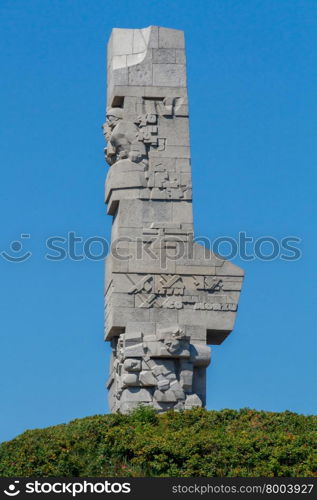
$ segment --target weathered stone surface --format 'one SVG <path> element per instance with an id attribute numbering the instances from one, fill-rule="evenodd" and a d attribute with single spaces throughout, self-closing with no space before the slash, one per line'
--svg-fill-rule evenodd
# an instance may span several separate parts
<path id="1" fill-rule="evenodd" d="M 143 29 L 114 29 L 108 44 L 108 59 L 107 120 L 103 128 L 106 141 L 105 156 L 110 168 L 106 180 L 105 198 L 108 214 L 113 216 L 111 251 L 106 263 L 106 320 L 105 339 L 111 341 L 112 353 L 108 383 L 110 411 L 127 412 L 141 404 L 153 406 L 157 411 L 188 409 L 206 404 L 206 369 L 210 361 L 210 344 L 220 344 L 233 329 L 244 272 L 193 240 L 192 191 L 189 137 L 184 35 L 182 31 L 152 26 Z"/>

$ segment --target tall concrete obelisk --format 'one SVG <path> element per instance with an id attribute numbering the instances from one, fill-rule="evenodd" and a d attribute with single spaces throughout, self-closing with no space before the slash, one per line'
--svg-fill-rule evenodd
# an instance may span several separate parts
<path id="1" fill-rule="evenodd" d="M 206 398 L 206 369 L 210 361 L 210 347 L 206 344 L 220 344 L 233 329 L 244 272 L 238 267 L 214 254 L 193 240 L 192 193 L 184 37 L 183 31 L 152 26 L 144 29 L 113 29 L 108 46 L 107 122 L 104 126 L 104 134 L 107 142 L 106 159 L 110 167 L 106 182 L 106 202 L 109 215 L 113 216 L 112 231 L 112 250 L 106 262 L 106 323 L 105 340 L 111 341 L 112 355 L 108 385 L 110 410 L 125 413 L 141 404 L 153 406 L 158 412 L 170 409 L 189 409 L 196 406 L 204 406 Z"/>

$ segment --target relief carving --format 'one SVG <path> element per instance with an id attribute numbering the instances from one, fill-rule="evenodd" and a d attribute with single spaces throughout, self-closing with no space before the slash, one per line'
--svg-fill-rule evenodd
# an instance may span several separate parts
<path id="1" fill-rule="evenodd" d="M 167 409 L 165 403 L 171 404 L 178 409 L 187 409 L 204 405 L 202 401 L 197 394 L 193 394 L 193 378 L 194 370 L 203 372 L 210 363 L 210 350 L 208 346 L 190 343 L 190 339 L 178 325 L 172 325 L 157 330 L 156 334 L 146 335 L 140 332 L 134 333 L 128 332 L 120 335 L 112 344 L 113 357 L 112 370 L 108 383 L 109 390 L 114 384 L 114 409 L 120 408 L 120 403 L 130 396 L 130 388 L 146 388 L 146 393 L 142 392 L 142 397 L 146 397 L 146 401 L 160 411 Z"/>
<path id="2" fill-rule="evenodd" d="M 104 149 L 106 161 L 109 165 L 118 169 L 122 160 L 131 161 L 130 171 L 133 171 L 133 164 L 143 164 L 145 175 L 145 181 L 138 187 L 142 188 L 140 194 L 141 199 L 179 199 L 190 200 L 192 195 L 190 174 L 185 175 L 176 171 L 176 166 L 173 170 L 164 168 L 164 160 L 171 160 L 168 157 L 159 161 L 150 158 L 150 151 L 162 152 L 166 150 L 166 137 L 160 133 L 160 120 L 172 119 L 176 116 L 175 113 L 183 107 L 184 98 L 167 98 L 160 100 L 143 99 L 137 106 L 145 111 L 141 114 L 131 111 L 131 97 L 126 118 L 124 106 L 107 108 L 107 120 L 103 127 L 103 133 L 108 146 Z M 117 189 L 125 189 L 130 186 L 122 183 L 122 177 L 108 174 L 107 183 L 112 185 L 107 187 L 107 192 Z M 136 183 L 131 176 L 131 189 L 136 187 Z M 105 201 L 109 201 L 108 194 Z M 124 170 L 128 169 L 125 164 Z"/>
<path id="3" fill-rule="evenodd" d="M 228 295 L 223 292 L 223 280 L 212 276 L 185 276 L 169 274 L 150 274 L 140 277 L 135 278 L 134 275 L 128 274 L 126 276 L 131 286 L 128 288 L 127 293 L 132 294 L 136 296 L 135 307 L 146 308 L 188 309 L 230 312 L 237 311 L 237 303 Z"/>

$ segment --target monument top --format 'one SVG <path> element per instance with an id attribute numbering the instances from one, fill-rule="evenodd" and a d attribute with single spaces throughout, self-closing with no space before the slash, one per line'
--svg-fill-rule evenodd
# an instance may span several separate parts
<path id="1" fill-rule="evenodd" d="M 142 29 L 128 29 L 114 28 L 109 39 L 107 60 L 108 64 L 108 104 L 113 105 L 112 100 L 115 95 L 126 95 L 130 95 L 131 87 L 140 87 L 138 93 L 142 95 L 142 90 L 151 88 L 153 92 L 158 94 L 154 97 L 163 97 L 161 88 L 169 87 L 173 89 L 177 88 L 181 89 L 178 95 L 186 95 L 186 69 L 184 31 L 155 26 L 150 26 Z"/>
<path id="2" fill-rule="evenodd" d="M 176 49 L 185 49 L 184 35 L 183 31 L 164 27 L 154 26 L 150 26 L 142 29 L 133 29 L 113 28 L 108 44 L 108 49 L 112 49 L 112 55 L 125 55 L 141 53 L 149 49 L 167 48 Z"/>

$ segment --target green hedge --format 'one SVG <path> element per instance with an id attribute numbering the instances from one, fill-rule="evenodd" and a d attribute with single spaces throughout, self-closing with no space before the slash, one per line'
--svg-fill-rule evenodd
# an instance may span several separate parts
<path id="1" fill-rule="evenodd" d="M 158 415 L 148 408 L 141 408 L 130 415 L 111 414 L 94 416 L 75 420 L 70 423 L 47 428 L 27 431 L 11 441 L 0 444 L 0 476 L 62 476 L 66 477 L 93 476 L 105 477 L 124 476 L 177 476 L 181 477 L 204 476 L 250 477 L 267 476 L 308 477 L 317 476 L 317 416 L 304 416 L 289 412 L 276 413 L 243 409 L 239 411 L 232 410 L 210 411 L 199 409 L 182 412 L 170 412 Z"/>

